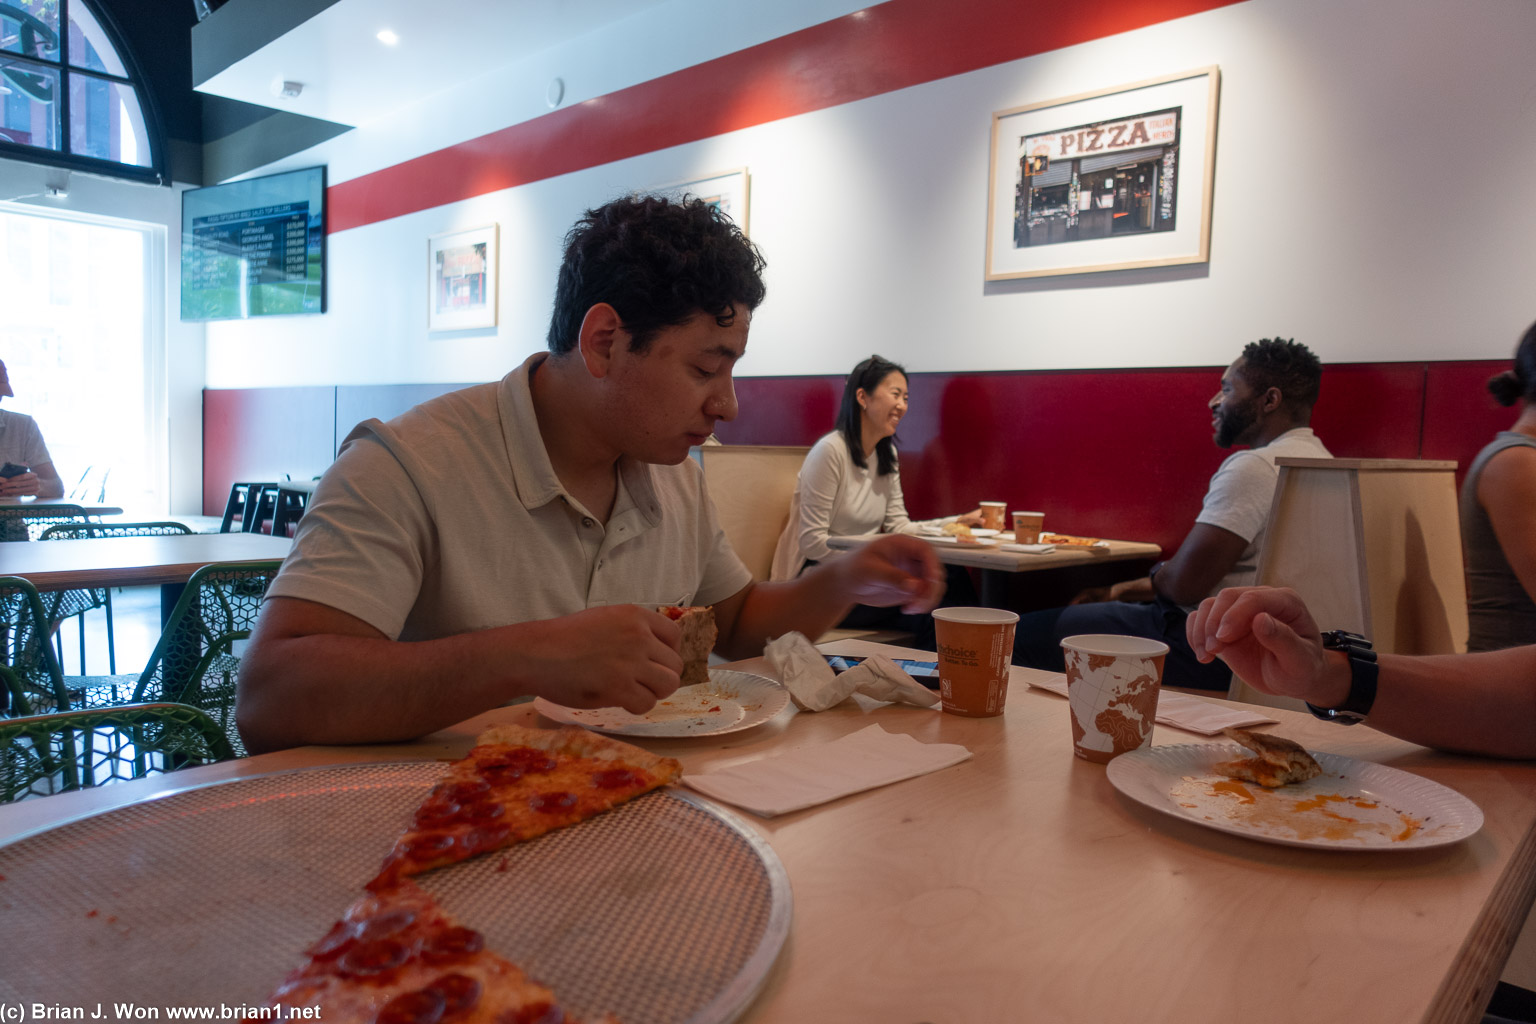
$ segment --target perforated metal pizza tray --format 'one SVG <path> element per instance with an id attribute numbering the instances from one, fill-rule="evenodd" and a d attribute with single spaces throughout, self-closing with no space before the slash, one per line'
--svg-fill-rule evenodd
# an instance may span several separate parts
<path id="1" fill-rule="evenodd" d="M 57 1003 L 87 1007 L 132 1002 L 144 1006 L 257 1006 L 356 897 L 444 766 L 434 763 L 341 766 L 283 773 L 189 789 L 60 826 L 0 847 L 0 919 L 5 937 L 0 958 L 0 1004 Z M 772 849 L 731 814 L 687 793 L 655 792 L 575 826 L 420 878 L 450 914 L 485 934 L 488 945 L 555 989 L 568 1011 L 583 1017 L 610 1010 L 627 1024 L 731 1021 L 742 1012 L 760 987 L 787 936 L 792 907 L 788 878 Z"/>

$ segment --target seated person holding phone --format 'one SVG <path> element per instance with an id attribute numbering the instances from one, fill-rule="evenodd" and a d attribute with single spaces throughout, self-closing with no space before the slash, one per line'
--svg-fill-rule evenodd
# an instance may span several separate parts
<path id="1" fill-rule="evenodd" d="M 36 423 L 31 416 L 0 409 L 0 470 L 0 498 L 14 498 L 30 496 L 46 499 L 61 498 L 64 492 L 63 482 L 56 470 Z M 0 398 L 14 396 L 4 362 L 0 362 Z"/>

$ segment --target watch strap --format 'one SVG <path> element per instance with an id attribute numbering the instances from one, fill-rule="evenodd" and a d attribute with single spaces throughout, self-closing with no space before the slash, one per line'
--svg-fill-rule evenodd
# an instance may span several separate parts
<path id="1" fill-rule="evenodd" d="M 1351 686 L 1344 704 L 1334 708 L 1322 708 L 1307 702 L 1308 709 L 1316 718 L 1346 725 L 1353 725 L 1365 721 L 1373 706 L 1377 691 L 1379 670 L 1376 653 L 1367 639 L 1360 635 L 1341 630 L 1335 630 L 1322 634 L 1324 649 L 1340 651 L 1347 656 L 1351 672 Z"/>

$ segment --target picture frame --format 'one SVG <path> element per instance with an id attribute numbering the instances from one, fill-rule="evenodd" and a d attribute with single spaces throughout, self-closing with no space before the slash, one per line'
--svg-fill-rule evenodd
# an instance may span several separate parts
<path id="1" fill-rule="evenodd" d="M 985 280 L 995 281 L 1208 262 L 1220 74 L 1215 65 L 1000 111 L 993 113 L 989 169 Z"/>
<path id="2" fill-rule="evenodd" d="M 428 265 L 428 332 L 491 328 L 497 325 L 499 225 L 493 225 L 431 236 L 429 240 Z"/>
<path id="3" fill-rule="evenodd" d="M 750 177 L 746 166 L 684 181 L 671 183 L 650 189 L 647 193 L 677 198 L 690 194 L 703 199 L 711 205 L 722 209 L 741 230 L 744 235 L 749 234 Z"/>

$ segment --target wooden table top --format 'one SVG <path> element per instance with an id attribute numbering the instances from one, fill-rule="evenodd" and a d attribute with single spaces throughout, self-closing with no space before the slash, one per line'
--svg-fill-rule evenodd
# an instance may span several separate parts
<path id="1" fill-rule="evenodd" d="M 1093 548 L 1058 546 L 1053 551 L 1044 553 L 1008 552 L 994 546 L 975 546 L 932 542 L 931 546 L 942 563 L 1013 572 L 1023 572 L 1135 559 L 1157 559 L 1161 554 L 1160 546 L 1152 543 L 1116 540 L 1106 540 L 1107 548 Z M 830 548 L 845 550 L 861 546 L 877 538 L 880 534 L 830 537 L 827 542 Z"/>
<path id="2" fill-rule="evenodd" d="M 33 497 L 20 497 L 18 498 L 0 498 L 0 508 L 12 508 L 16 507 L 38 509 L 41 516 L 47 513 L 40 510 L 61 506 L 80 507 L 87 516 L 100 516 L 121 514 L 123 509 L 119 507 L 72 500 L 66 498 L 52 499 L 40 499 Z"/>
<path id="3" fill-rule="evenodd" d="M 793 882 L 794 913 L 790 937 L 759 998 L 741 1019 L 752 1024 L 801 1024 L 806 1021 L 961 1022 L 1040 1021 L 1091 1024 L 1130 1020 L 1290 1024 L 1296 1020 L 1350 1024 L 1476 1021 L 1536 889 L 1536 766 L 1437 754 L 1362 727 L 1346 728 L 1271 708 L 1281 731 L 1310 747 L 1387 764 L 1449 785 L 1477 803 L 1487 816 L 1482 832 L 1456 845 L 1432 850 L 1368 853 L 1289 848 L 1226 835 L 1146 809 L 1114 791 L 1103 768 L 1072 757 L 1067 702 L 1025 683 L 1049 674 L 1015 668 L 1006 715 L 971 720 L 857 697 L 821 714 L 785 712 L 753 730 L 721 737 L 641 741 L 696 773 L 835 739 L 871 724 L 927 742 L 963 743 L 974 757 L 948 769 L 770 820 L 738 812 L 772 844 Z M 196 783 L 318 765 L 458 757 L 491 721 L 537 721 L 527 704 L 493 711 L 414 743 L 379 747 L 304 748 L 0 807 L 0 842 L 43 827 Z M 1203 737 L 1158 725 L 1156 744 L 1206 742 Z M 827 646 L 841 653 L 902 652 L 857 640 Z M 732 666 L 766 672 L 761 659 Z M 314 936 L 295 936 L 295 955 Z"/>
<path id="4" fill-rule="evenodd" d="M 244 533 L 202 534 L 0 543 L 0 575 L 26 577 L 41 591 L 92 587 L 146 585 L 185 582 L 199 567 L 216 562 L 247 562 L 284 559 L 292 545 L 291 539 Z"/>

